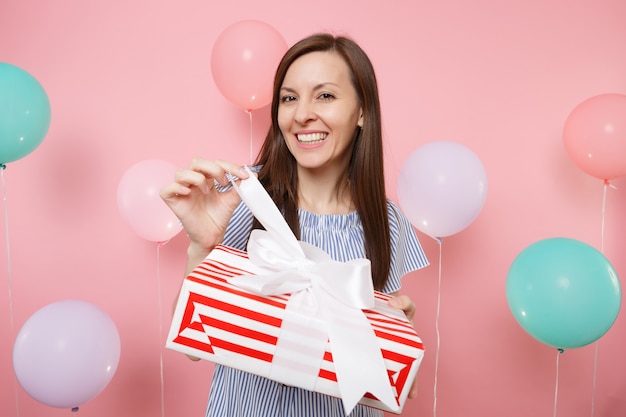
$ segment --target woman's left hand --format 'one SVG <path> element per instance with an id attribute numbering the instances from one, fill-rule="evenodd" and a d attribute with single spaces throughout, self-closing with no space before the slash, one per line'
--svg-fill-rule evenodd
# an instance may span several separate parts
<path id="1" fill-rule="evenodd" d="M 388 303 L 391 307 L 401 309 L 405 314 L 407 318 L 413 326 L 413 319 L 416 309 L 415 305 L 409 296 L 405 295 L 401 295 L 398 293 L 392 293 Z"/>
<path id="2" fill-rule="evenodd" d="M 400 309 L 404 312 L 411 325 L 414 325 L 413 319 L 416 309 L 415 305 L 411 298 L 406 295 L 401 295 L 398 293 L 392 293 L 390 298 L 388 302 L 389 306 Z M 415 378 L 408 395 L 408 398 L 413 399 L 417 397 L 417 378 Z"/>

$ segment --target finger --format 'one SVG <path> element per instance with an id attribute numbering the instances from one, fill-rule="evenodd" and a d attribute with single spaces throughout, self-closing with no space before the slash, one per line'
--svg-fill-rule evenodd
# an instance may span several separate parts
<path id="1" fill-rule="evenodd" d="M 161 188 L 160 193 L 160 197 L 164 200 L 169 200 L 176 197 L 189 194 L 191 190 L 188 187 L 176 182 L 173 182 Z"/>
<path id="2" fill-rule="evenodd" d="M 164 186 L 160 191 L 160 195 L 164 200 L 168 200 L 178 196 L 191 194 L 194 188 L 206 193 L 210 191 L 214 184 L 213 179 L 208 179 L 204 174 L 190 169 L 178 169 L 175 173 L 173 182 Z"/>
<path id="3" fill-rule="evenodd" d="M 408 296 L 404 295 L 400 296 L 402 297 L 404 306 L 403 310 L 405 313 L 410 322 L 413 324 L 413 319 L 415 314 L 416 308 L 415 304 L 413 302 Z"/>
<path id="4" fill-rule="evenodd" d="M 417 398 L 418 393 L 417 384 L 417 378 L 415 378 L 409 391 L 408 396 L 409 399 L 413 399 Z"/>
<path id="5" fill-rule="evenodd" d="M 248 173 L 242 166 L 222 160 L 210 161 L 199 158 L 194 158 L 189 167 L 190 170 L 201 173 L 203 175 L 207 178 L 215 179 L 220 185 L 227 185 L 229 181 L 226 174 L 230 174 L 235 177 L 243 179 L 248 178 Z"/>
<path id="6" fill-rule="evenodd" d="M 196 187 L 203 191 L 208 191 L 213 184 L 213 179 L 208 177 L 204 174 L 200 172 L 190 169 L 178 169 L 175 174 L 175 182 L 181 185 L 190 189 L 193 187 Z"/>
<path id="7" fill-rule="evenodd" d="M 393 297 L 389 299 L 388 303 L 391 307 L 403 310 L 408 320 L 413 324 L 413 319 L 416 309 L 415 305 L 409 297 L 405 295 L 399 295 L 395 292 Z"/>

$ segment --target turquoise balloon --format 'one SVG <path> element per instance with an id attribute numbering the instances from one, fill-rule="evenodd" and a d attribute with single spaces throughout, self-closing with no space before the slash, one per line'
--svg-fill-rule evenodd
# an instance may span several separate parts
<path id="1" fill-rule="evenodd" d="M 508 304 L 515 318 L 524 330 L 540 342 L 559 349 L 568 349 L 582 347 L 595 341 L 607 332 L 616 320 L 621 304 L 621 288 L 617 273 L 604 255 L 592 247 L 580 241 L 564 238 L 553 238 L 539 241 L 527 247 L 515 258 L 508 272 L 506 290 Z"/>
<path id="2" fill-rule="evenodd" d="M 0 165 L 17 160 L 29 154 L 41 144 L 48 130 L 50 122 L 50 105 L 47 94 L 40 83 L 27 72 L 13 65 L 0 62 Z"/>

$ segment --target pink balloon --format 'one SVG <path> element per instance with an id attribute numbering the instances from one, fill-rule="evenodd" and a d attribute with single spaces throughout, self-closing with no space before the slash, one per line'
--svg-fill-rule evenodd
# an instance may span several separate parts
<path id="1" fill-rule="evenodd" d="M 177 167 L 169 162 L 155 159 L 138 162 L 127 170 L 119 182 L 117 193 L 118 208 L 123 218 L 139 236 L 149 241 L 158 242 L 166 242 L 180 232 L 182 228 L 178 219 L 160 197 L 160 189 L 165 185 L 173 181 Z"/>
<path id="2" fill-rule="evenodd" d="M 220 34 L 214 45 L 211 58 L 211 67 L 214 80 L 218 88 L 224 97 L 243 110 L 250 111 L 263 107 L 271 103 L 274 73 L 283 55 L 288 50 L 288 45 L 280 33 L 270 25 L 256 20 L 244 20 L 231 25 Z"/>
<path id="3" fill-rule="evenodd" d="M 473 152 L 463 145 L 449 141 L 434 141 L 421 146 L 410 155 L 402 167 L 398 180 L 398 192 L 399 204 L 408 218 L 417 229 L 434 238 L 441 238 L 455 234 L 469 226 L 479 214 L 484 204 L 487 191 L 487 177 L 481 162 Z"/>
<path id="4" fill-rule="evenodd" d="M 13 366 L 18 382 L 31 397 L 42 404 L 59 408 L 74 408 L 92 399 L 102 392 L 112 378 L 118 366 L 120 354 L 120 338 L 115 322 L 101 310 L 88 302 L 77 300 L 65 300 L 50 304 L 37 311 L 24 323 L 15 340 L 13 352 Z"/>
<path id="5" fill-rule="evenodd" d="M 578 167 L 588 174 L 597 178 L 605 180 L 612 179 L 626 175 L 626 95 L 616 94 L 602 94 L 587 99 L 574 108 L 566 120 L 563 135 L 564 145 L 569 156 Z"/>

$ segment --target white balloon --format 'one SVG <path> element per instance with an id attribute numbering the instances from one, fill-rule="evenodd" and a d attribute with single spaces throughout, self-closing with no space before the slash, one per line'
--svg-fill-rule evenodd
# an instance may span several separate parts
<path id="1" fill-rule="evenodd" d="M 464 145 L 450 141 L 434 141 L 421 146 L 411 153 L 403 165 L 398 180 L 398 197 L 400 206 L 410 221 L 417 229 L 434 238 L 443 238 L 460 232 L 472 223 L 480 212 L 485 202 L 488 185 L 486 173 L 480 159 Z"/>

